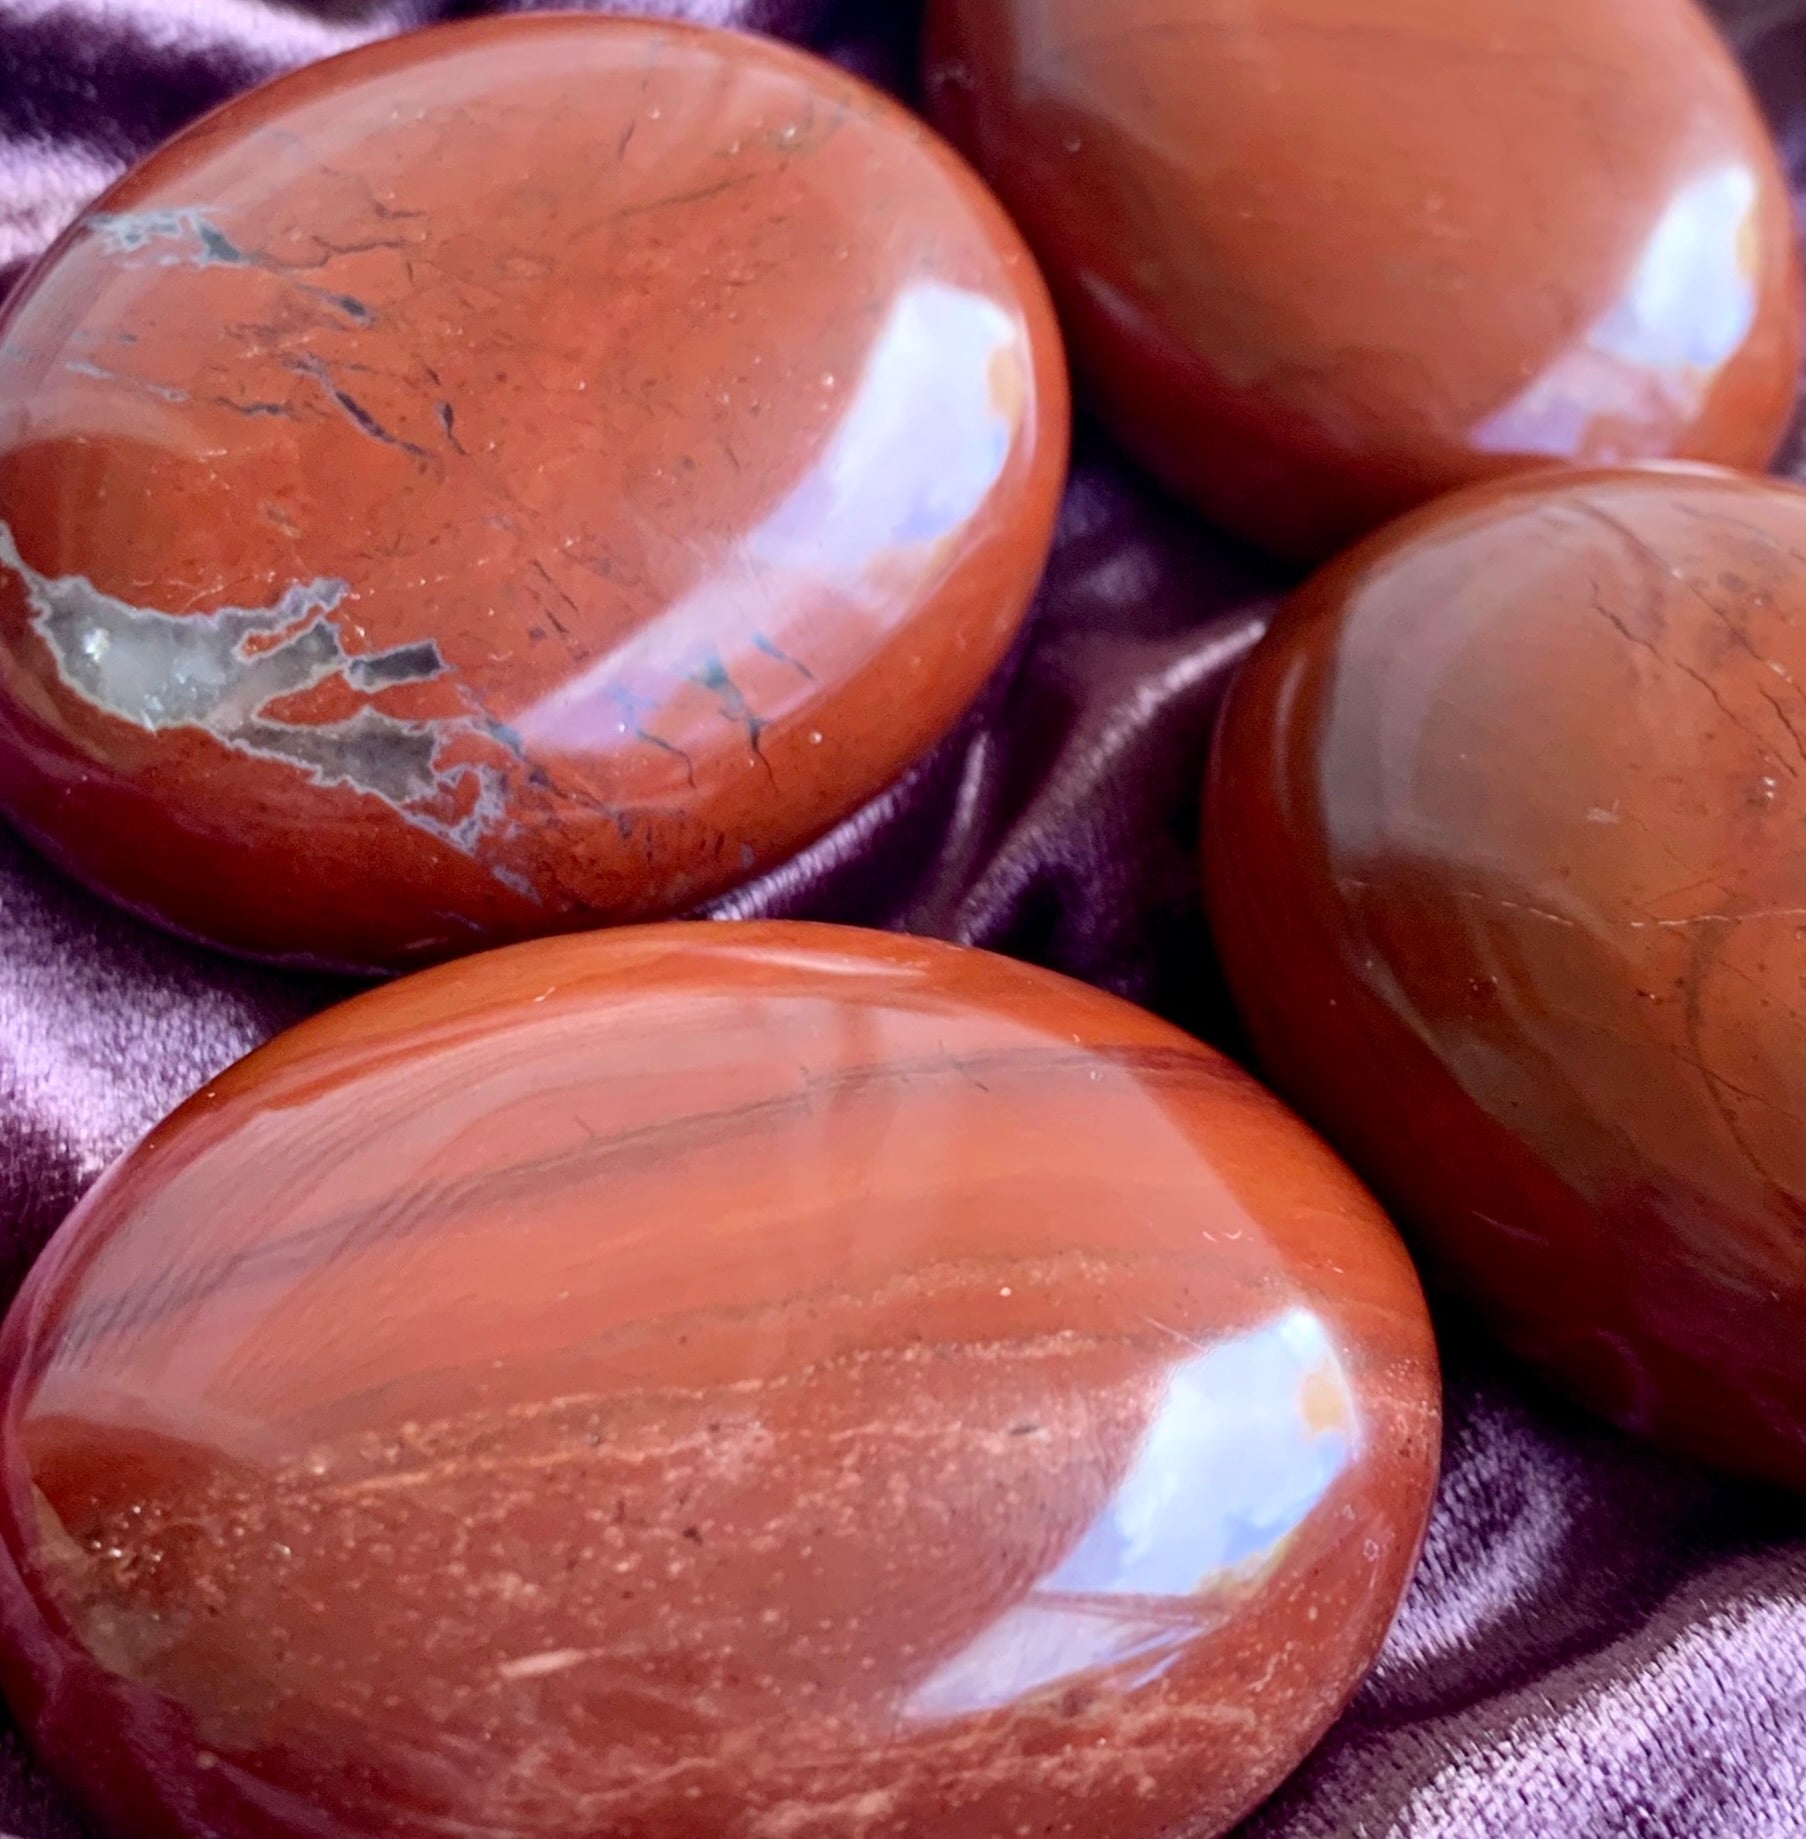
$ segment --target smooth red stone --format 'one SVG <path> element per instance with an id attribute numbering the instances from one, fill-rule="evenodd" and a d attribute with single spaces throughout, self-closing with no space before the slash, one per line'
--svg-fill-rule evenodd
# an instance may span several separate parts
<path id="1" fill-rule="evenodd" d="M 1724 473 L 1655 470 L 1562 474 L 1479 488 L 1405 519 L 1317 577 L 1286 608 L 1234 687 L 1217 742 L 1206 807 L 1209 893 L 1217 941 L 1265 1068 L 1369 1180 L 1445 1276 L 1478 1302 L 1506 1340 L 1614 1420 L 1710 1461 L 1806 1487 L 1806 542 L 1806 492 Z"/>
<path id="2" fill-rule="evenodd" d="M 958 159 L 898 106 L 843 72 L 771 41 L 640 20 L 497 18 L 381 43 L 282 79 L 211 116 L 137 169 L 70 233 L 0 325 L 0 808 L 85 881 L 181 931 L 254 955 L 355 968 L 399 967 L 529 935 L 683 911 L 790 855 L 883 788 L 949 728 L 1010 645 L 1043 566 L 1064 472 L 1069 407 L 1061 348 L 1044 286 L 1004 213 Z"/>
<path id="3" fill-rule="evenodd" d="M 1122 1001 L 1020 964 L 943 945 L 815 926 L 643 928 L 524 946 L 410 978 L 308 1022 L 223 1075 L 104 1178 L 55 1239 L 0 1336 L 0 1676 L 28 1734 L 120 1839 L 790 1839 L 1215 1834 L 1271 1789 L 1315 1741 L 1373 1658 L 1418 1551 L 1436 1464 L 1439 1401 L 1431 1334 L 1411 1265 L 1383 1214 L 1323 1144 L 1228 1060 Z"/>
<path id="4" fill-rule="evenodd" d="M 1109 0 L 950 0 L 931 0 L 927 77 L 932 112 L 992 179 L 1046 265 L 1098 410 L 1141 461 L 1213 518 L 1276 549 L 1318 557 L 1403 510 L 1467 482 L 1548 459 L 1603 464 L 1673 456 L 1755 468 L 1767 463 L 1791 414 L 1801 354 L 1799 287 L 1791 203 L 1765 128 L 1740 73 L 1693 0 Z"/>

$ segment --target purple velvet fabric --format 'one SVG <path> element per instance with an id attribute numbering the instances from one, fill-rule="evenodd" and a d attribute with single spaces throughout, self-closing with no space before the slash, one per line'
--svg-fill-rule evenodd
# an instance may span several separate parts
<path id="1" fill-rule="evenodd" d="M 1796 1839 L 1806 1835 L 1806 1506 L 1670 1464 L 1585 1421 L 1514 1372 L 1442 1305 L 1450 1413 L 1446 1469 L 1424 1565 L 1379 1667 L 1330 1739 L 1246 1830 L 1265 1839 Z M 1084 429 L 1055 555 L 1026 643 L 958 733 L 904 782 L 795 862 L 721 904 L 721 912 L 807 915 L 938 933 L 1043 961 L 1146 1002 L 1205 1033 L 1230 1038 L 1197 907 L 1196 791 L 1213 710 L 1285 579 L 1164 502 Z M 339 986 L 246 968 L 159 936 L 74 889 L 0 831 L 0 1303 L 83 1187 L 154 1119 L 241 1052 L 341 992 Z M 474 8 L 455 0 L 316 0 L 304 11 L 247 0 L 0 0 L 0 289 L 103 184 L 191 116 L 249 83 L 364 39 Z M 650 0 L 634 9 L 780 32 L 908 89 L 916 0 Z M 1719 0 L 1718 10 L 1771 109 L 1798 186 L 1806 189 L 1806 0 Z M 0 1720 L 0 1839 L 71 1839 L 82 1830 Z"/>

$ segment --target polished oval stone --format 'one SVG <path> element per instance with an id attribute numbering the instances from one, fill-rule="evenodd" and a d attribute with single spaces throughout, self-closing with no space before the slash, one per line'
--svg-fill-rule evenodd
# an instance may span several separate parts
<path id="1" fill-rule="evenodd" d="M 1112 0 L 1106 25 L 1094 0 L 931 0 L 927 74 L 932 111 L 991 177 L 1047 266 L 1098 409 L 1141 461 L 1213 518 L 1274 548 L 1315 557 L 1441 491 L 1543 459 L 1607 464 L 1670 456 L 1759 468 L 1769 459 L 1790 413 L 1800 361 L 1794 218 L 1767 134 L 1737 68 L 1691 0 Z"/>
<path id="2" fill-rule="evenodd" d="M 408 36 L 296 73 L 217 112 L 141 166 L 70 232 L 0 326 L 0 808 L 85 881 L 179 930 L 246 953 L 348 969 L 405 966 L 503 940 L 685 910 L 794 852 L 885 786 L 948 729 L 1011 644 L 1043 565 L 1064 471 L 1068 414 L 1063 360 L 1046 292 L 1014 229 L 964 165 L 903 110 L 852 77 L 771 41 L 634 20 L 512 17 Z"/>
<path id="3" fill-rule="evenodd" d="M 1445 1275 L 1477 1301 L 1507 1341 L 1613 1419 L 1706 1459 L 1806 1487 L 1806 638 L 1806 492 L 1724 473 L 1654 470 L 1557 474 L 1480 487 L 1405 519 L 1317 577 L 1287 607 L 1233 690 L 1216 748 L 1206 811 L 1210 900 L 1219 947 L 1266 1070 L 1369 1179 Z"/>
<path id="4" fill-rule="evenodd" d="M 1232 1063 L 1126 1003 L 1023 965 L 946 946 L 824 927 L 711 925 L 636 929 L 526 945 L 406 979 L 305 1024 L 224 1074 L 105 1177 L 52 1242 L 0 1340 L 0 1674 L 29 1735 L 119 1839 L 769 1838 L 1213 1835 L 1277 1783 L 1319 1735 L 1372 1659 L 1417 1553 L 1437 1459 L 1438 1399 L 1432 1339 L 1412 1268 L 1386 1218 L 1327 1148 Z"/>

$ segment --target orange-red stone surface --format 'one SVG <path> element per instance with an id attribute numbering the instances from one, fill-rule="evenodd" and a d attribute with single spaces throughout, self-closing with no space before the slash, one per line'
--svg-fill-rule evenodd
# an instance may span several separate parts
<path id="1" fill-rule="evenodd" d="M 182 931 L 258 955 L 349 967 L 401 966 L 527 935 L 681 911 L 796 850 L 884 786 L 948 728 L 1005 652 L 1039 576 L 1063 478 L 1068 410 L 1062 355 L 1044 287 L 1012 227 L 964 165 L 895 103 L 829 66 L 765 40 L 639 21 L 577 17 L 491 20 L 398 39 L 300 72 L 228 106 L 151 158 L 73 229 L 0 325 L 0 809 L 88 882 Z"/>
<path id="2" fill-rule="evenodd" d="M 1508 1341 L 1614 1419 L 1707 1459 L 1806 1487 L 1806 611 L 1806 492 L 1724 473 L 1562 473 L 1477 489 L 1410 517 L 1317 577 L 1287 607 L 1234 688 L 1217 745 L 1206 812 L 1215 934 L 1266 1069 L 1369 1179 L 1448 1277 L 1478 1301 Z"/>
<path id="3" fill-rule="evenodd" d="M 102 1180 L 50 1247 L 0 1337 L 0 1670 L 25 1728 L 119 1839 L 800 1839 L 1133 1839 L 1218 1833 L 1302 1757 L 1371 1661 L 1413 1563 L 1431 1494 L 1439 1420 L 1433 1344 L 1414 1275 L 1392 1227 L 1337 1159 L 1262 1089 L 1214 1052 L 1121 1001 L 1006 960 L 882 935 L 796 926 L 688 926 L 541 942 L 421 974 L 309 1022 L 226 1073 Z"/>
<path id="4" fill-rule="evenodd" d="M 1735 66 L 1692 0 L 1007 0 L 931 0 L 927 72 L 931 108 L 992 179 L 1046 263 L 1094 401 L 1137 457 L 1214 518 L 1275 548 L 1315 556 L 1445 489 L 1532 461 L 1684 457 L 1757 468 L 1769 459 L 1793 404 L 1800 345 L 1794 219 L 1766 130 Z"/>

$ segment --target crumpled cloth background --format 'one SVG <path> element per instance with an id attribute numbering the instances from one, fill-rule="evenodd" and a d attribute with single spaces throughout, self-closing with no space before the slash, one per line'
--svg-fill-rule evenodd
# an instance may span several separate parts
<path id="1" fill-rule="evenodd" d="M 1583 1419 L 1515 1372 L 1448 1305 L 1438 1305 L 1450 1388 L 1446 1471 L 1423 1567 L 1379 1667 L 1334 1733 L 1244 1834 L 1271 1839 L 1792 1839 L 1806 1835 L 1806 1505 L 1665 1462 Z M 863 922 L 949 936 L 1050 964 L 1145 1002 L 1205 1034 L 1234 1043 L 1197 908 L 1196 794 L 1214 707 L 1286 579 L 1171 506 L 1084 429 L 1048 581 L 1020 653 L 954 737 L 899 785 L 810 851 L 718 909 Z M 0 1305 L 71 1203 L 111 1158 L 208 1076 L 345 987 L 250 969 L 161 937 L 74 889 L 0 829 Z M 460 0 L 0 0 L 0 292 L 104 183 L 196 114 L 252 82 L 371 37 L 483 8 Z M 632 8 L 795 37 L 909 93 L 917 0 L 642 0 Z M 1806 198 L 1806 0 L 1718 0 L 1716 12 L 1751 70 Z M 74 1839 L 84 1831 L 0 1717 L 0 1839 Z M 1806 477 L 1806 443 L 1797 441 L 1782 467 Z"/>

